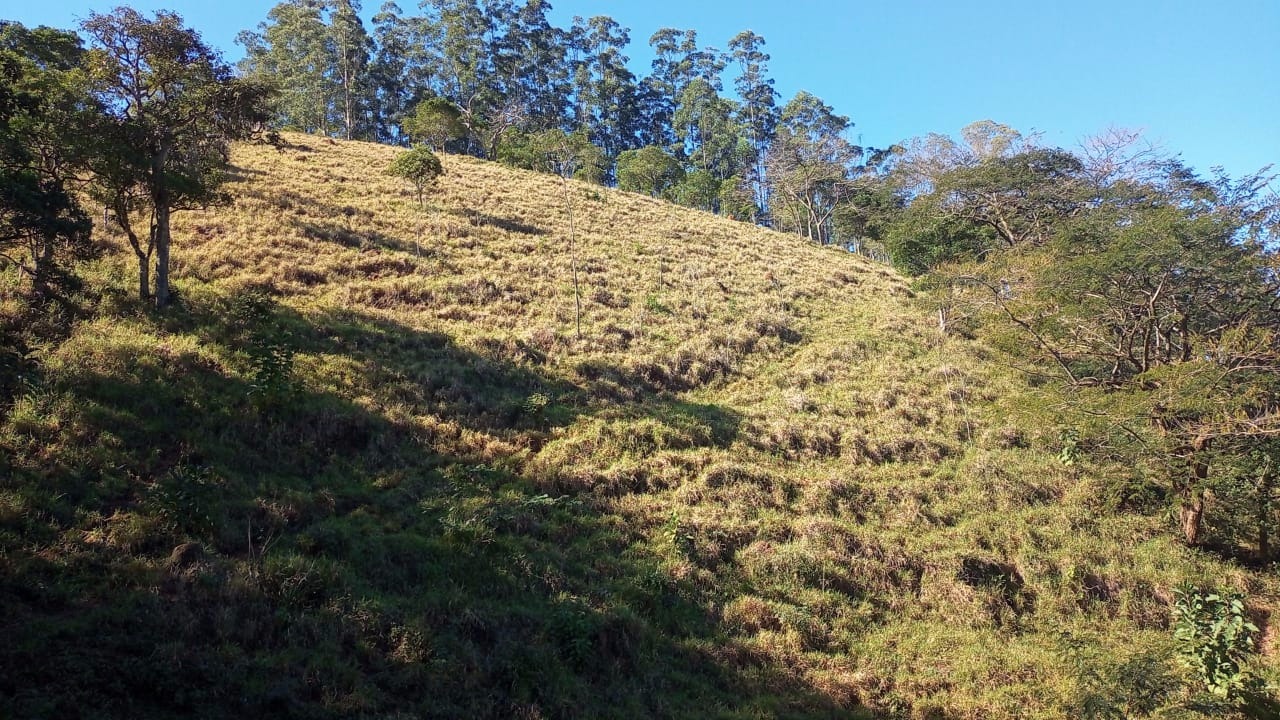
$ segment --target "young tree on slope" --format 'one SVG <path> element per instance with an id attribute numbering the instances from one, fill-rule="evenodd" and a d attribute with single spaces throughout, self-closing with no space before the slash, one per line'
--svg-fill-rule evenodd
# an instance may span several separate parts
<path id="1" fill-rule="evenodd" d="M 160 11 L 150 20 L 131 8 L 120 8 L 107 15 L 91 14 L 82 26 L 93 42 L 88 63 L 91 87 L 108 112 L 103 141 L 112 144 L 97 168 L 98 194 L 113 211 L 139 261 L 139 295 L 144 299 L 150 298 L 150 262 L 155 254 L 155 304 L 162 309 L 170 303 L 171 216 L 176 211 L 203 207 L 224 199 L 219 189 L 228 160 L 228 142 L 249 137 L 267 121 L 265 87 L 235 78 L 229 66 L 172 12 Z"/>

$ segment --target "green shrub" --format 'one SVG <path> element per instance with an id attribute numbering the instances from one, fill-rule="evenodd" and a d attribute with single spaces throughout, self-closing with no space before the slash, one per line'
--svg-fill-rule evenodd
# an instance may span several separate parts
<path id="1" fill-rule="evenodd" d="M 1176 590 L 1175 611 L 1175 637 L 1180 646 L 1180 653 L 1186 663 L 1208 690 L 1215 695 L 1231 698 L 1239 697 L 1255 683 L 1248 672 L 1241 667 L 1244 657 L 1255 650 L 1254 635 L 1259 629 L 1247 619 L 1242 595 L 1233 591 L 1210 592 L 1188 585 Z"/>

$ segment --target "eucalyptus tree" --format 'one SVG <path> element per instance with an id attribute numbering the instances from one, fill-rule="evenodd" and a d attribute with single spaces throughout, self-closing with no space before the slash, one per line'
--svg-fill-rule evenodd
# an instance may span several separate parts
<path id="1" fill-rule="evenodd" d="M 749 30 L 738 34 L 729 41 L 730 58 L 738 65 L 739 73 L 734 84 L 740 103 L 738 107 L 739 120 L 751 142 L 752 156 L 749 169 L 755 204 L 760 207 L 766 207 L 768 203 L 765 180 L 765 160 L 767 148 L 774 134 L 778 120 L 777 92 L 774 88 L 774 80 L 768 76 L 767 64 L 771 57 L 763 51 L 765 38 Z"/>
<path id="2" fill-rule="evenodd" d="M 370 107 L 374 128 L 374 139 L 383 142 L 394 143 L 400 140 L 399 127 L 410 105 L 409 77 L 410 73 L 410 59 L 415 47 L 409 24 L 398 5 L 388 0 L 372 18 L 374 50 L 369 64 L 370 86 Z"/>
<path id="3" fill-rule="evenodd" d="M 673 121 L 675 135 L 682 145 L 684 153 L 695 169 L 702 170 L 718 180 L 725 179 L 736 172 L 742 160 L 741 127 L 735 120 L 736 110 L 732 101 L 720 97 L 713 86 L 703 78 L 694 78 L 681 93 Z"/>
<path id="4" fill-rule="evenodd" d="M 334 104 L 345 138 L 349 140 L 358 137 L 372 137 L 374 133 L 371 124 L 371 107 L 374 93 L 369 68 L 374 45 L 359 16 L 360 6 L 359 0 L 331 0 L 329 23 L 329 34 L 334 55 L 332 73 L 338 96 Z"/>
<path id="5" fill-rule="evenodd" d="M 524 109 L 528 126 L 534 129 L 560 128 L 568 118 L 569 101 L 572 91 L 567 56 L 566 33 L 552 26 L 547 16 L 551 8 L 547 0 L 526 0 L 522 5 L 506 3 L 496 5 L 491 12 L 498 13 L 497 21 L 501 32 L 495 39 L 494 48 L 496 80 L 504 86 L 506 95 L 512 98 Z"/>
<path id="6" fill-rule="evenodd" d="M 243 30 L 236 40 L 247 52 L 239 67 L 245 76 L 271 83 L 277 89 L 271 106 L 276 125 L 305 132 L 328 134 L 333 129 L 331 107 L 335 94 L 331 80 L 335 54 L 333 38 L 325 17 L 325 4 L 319 0 L 286 0 L 272 7 L 256 32 Z"/>
<path id="7" fill-rule="evenodd" d="M 675 142 L 672 124 L 678 96 L 692 78 L 692 74 L 688 56 L 697 50 L 696 32 L 692 30 L 681 30 L 673 28 L 661 28 L 650 37 L 649 42 L 654 54 L 651 73 L 643 79 L 641 86 L 644 105 L 645 128 L 649 144 L 666 145 Z"/>
<path id="8" fill-rule="evenodd" d="M 573 74 L 574 98 L 574 126 L 586 130 L 593 145 L 600 147 L 611 163 L 622 151 L 639 146 L 643 118 L 640 114 L 639 99 L 640 92 L 636 78 L 627 67 L 628 59 L 624 52 L 629 40 L 629 32 L 610 17 L 596 16 L 587 20 L 575 18 L 570 33 L 570 64 Z"/>
<path id="9" fill-rule="evenodd" d="M 219 189 L 228 161 L 228 142 L 250 136 L 268 120 L 267 93 L 262 85 L 237 78 L 231 67 L 173 12 L 160 11 L 150 20 L 132 8 L 119 8 L 107 15 L 93 13 L 81 24 L 92 43 L 87 62 L 90 88 L 108 115 L 100 136 L 111 148 L 101 154 L 97 166 L 97 194 L 109 206 L 138 258 L 140 298 L 151 297 L 150 274 L 153 253 L 155 264 L 155 303 L 161 309 L 170 303 L 171 216 L 174 212 L 206 206 L 225 199 Z"/>

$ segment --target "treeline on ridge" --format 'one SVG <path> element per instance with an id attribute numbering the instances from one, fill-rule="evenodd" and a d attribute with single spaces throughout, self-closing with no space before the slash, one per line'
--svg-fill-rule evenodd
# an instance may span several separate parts
<path id="1" fill-rule="evenodd" d="M 608 17 L 575 18 L 569 29 L 552 26 L 546 0 L 480 2 L 476 0 L 427 0 L 418 15 L 406 14 L 394 3 L 385 3 L 366 29 L 357 0 L 288 0 L 275 6 L 256 30 L 242 32 L 237 41 L 247 49 L 240 71 L 277 87 L 273 121 L 280 127 L 394 144 L 418 143 L 541 170 L 539 152 L 547 134 L 580 134 L 584 152 L 577 165 L 578 178 L 670 199 L 680 204 L 800 233 L 825 245 L 848 235 L 834 225 L 834 211 L 854 195 L 856 180 L 884 162 L 891 153 L 855 145 L 845 137 L 853 123 L 815 95 L 804 91 L 782 104 L 770 75 L 764 37 L 746 30 L 729 39 L 726 52 L 700 44 L 696 31 L 662 28 L 648 39 L 654 54 L 651 73 L 639 78 L 629 67 L 630 31 Z"/>

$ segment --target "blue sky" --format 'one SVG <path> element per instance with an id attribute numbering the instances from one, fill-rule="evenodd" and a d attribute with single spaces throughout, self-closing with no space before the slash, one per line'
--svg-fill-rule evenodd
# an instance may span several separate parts
<path id="1" fill-rule="evenodd" d="M 705 0 L 552 0 L 554 22 L 565 27 L 574 15 L 609 15 L 631 30 L 633 67 L 639 74 L 648 70 L 648 37 L 660 27 L 695 28 L 702 43 L 722 48 L 742 28 L 765 36 L 773 74 L 784 100 L 803 88 L 819 96 L 855 122 L 854 135 L 865 145 L 880 146 L 930 132 L 954 133 L 970 122 L 989 118 L 1024 131 L 1039 130 L 1047 142 L 1068 147 L 1111 126 L 1140 129 L 1201 171 L 1218 164 L 1237 176 L 1280 161 L 1280 0 L 1079 0 L 1072 2 L 992 0 L 897 0 L 891 1 L 789 0 L 720 2 Z M 165 7 L 176 11 L 232 60 L 241 54 L 233 40 L 239 30 L 256 26 L 274 3 L 270 0 L 144 1 L 131 3 L 142 11 Z M 92 10 L 103 11 L 118 3 L 62 0 L 3 0 L 0 18 L 69 28 Z M 365 0 L 365 16 L 374 13 L 382 0 Z M 412 10 L 414 0 L 402 0 L 401 7 Z"/>

